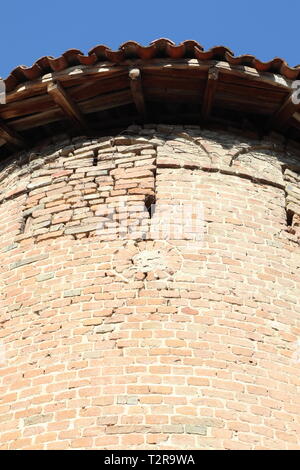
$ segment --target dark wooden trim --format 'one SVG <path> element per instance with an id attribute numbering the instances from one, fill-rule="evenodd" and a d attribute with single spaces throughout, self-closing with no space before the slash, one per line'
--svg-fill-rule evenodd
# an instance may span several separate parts
<path id="1" fill-rule="evenodd" d="M 146 117 L 146 108 L 144 96 L 140 69 L 136 68 L 132 68 L 129 72 L 130 84 L 132 96 L 137 110 L 141 118 L 145 119 Z"/>
<path id="2" fill-rule="evenodd" d="M 279 108 L 269 120 L 267 126 L 269 130 L 273 127 L 283 130 L 287 128 L 288 122 L 296 112 L 300 110 L 300 104 L 295 104 L 293 95 L 294 91 L 292 91 L 283 103 Z"/>
<path id="3" fill-rule="evenodd" d="M 89 127 L 86 121 L 84 116 L 77 105 L 70 97 L 66 91 L 59 82 L 51 82 L 47 87 L 48 94 L 52 97 L 55 102 L 61 109 L 68 119 L 70 119 L 76 127 L 86 130 Z"/>
<path id="4" fill-rule="evenodd" d="M 10 127 L 2 120 L 0 120 L 0 137 L 4 140 L 9 144 L 13 145 L 15 147 L 23 148 L 27 146 L 25 141 L 22 136 L 15 131 L 15 130 Z"/>
<path id="5" fill-rule="evenodd" d="M 206 86 L 203 100 L 201 112 L 201 117 L 204 121 L 210 117 L 214 99 L 217 83 L 219 76 L 219 71 L 216 67 L 212 67 L 208 69 L 208 74 Z"/>

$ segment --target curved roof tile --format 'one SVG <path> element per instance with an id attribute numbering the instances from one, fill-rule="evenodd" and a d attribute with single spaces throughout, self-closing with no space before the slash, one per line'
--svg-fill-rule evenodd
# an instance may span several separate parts
<path id="1" fill-rule="evenodd" d="M 261 72 L 271 72 L 279 74 L 289 79 L 295 79 L 300 78 L 300 65 L 291 68 L 282 58 L 275 58 L 268 62 L 262 62 L 254 56 L 247 54 L 239 56 L 235 56 L 231 50 L 223 46 L 217 46 L 205 51 L 203 47 L 197 42 L 193 40 L 186 40 L 177 45 L 172 41 L 166 38 L 162 38 L 154 41 L 147 46 L 143 46 L 134 41 L 128 41 L 119 46 L 119 50 L 112 50 L 108 47 L 104 45 L 99 45 L 91 49 L 86 56 L 82 51 L 75 49 L 68 50 L 58 57 L 45 56 L 36 61 L 31 67 L 17 66 L 5 80 L 7 91 L 11 91 L 19 85 L 24 82 L 37 79 L 50 72 L 56 72 L 61 71 L 69 67 L 79 65 L 90 66 L 102 61 L 107 61 L 118 64 L 128 59 L 135 59 L 150 60 L 154 58 L 164 57 L 168 57 L 172 59 L 193 58 L 200 60 L 223 60 L 232 65 L 250 66 Z"/>

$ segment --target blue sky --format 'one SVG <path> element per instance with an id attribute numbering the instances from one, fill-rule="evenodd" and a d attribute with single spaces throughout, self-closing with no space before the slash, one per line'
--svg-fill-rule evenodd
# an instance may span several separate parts
<path id="1" fill-rule="evenodd" d="M 135 40 L 145 45 L 157 38 L 166 37 L 177 43 L 185 39 L 195 39 L 206 48 L 221 44 L 231 48 L 235 54 L 252 53 L 262 60 L 269 60 L 276 56 L 285 58 L 290 65 L 300 64 L 300 55 L 298 34 L 300 14 L 300 0 L 275 1 L 269 0 L 211 0 L 205 1 L 197 0 L 177 1 L 163 0 L 141 1 L 87 0 L 53 0 L 49 2 L 32 0 L 1 3 L 0 54 L 0 76 L 5 78 L 13 68 L 19 65 L 30 65 L 41 56 L 50 55 L 56 57 L 69 48 L 80 49 L 85 53 L 97 44 L 105 44 L 112 48 L 116 48 L 122 43 L 128 40 Z"/>

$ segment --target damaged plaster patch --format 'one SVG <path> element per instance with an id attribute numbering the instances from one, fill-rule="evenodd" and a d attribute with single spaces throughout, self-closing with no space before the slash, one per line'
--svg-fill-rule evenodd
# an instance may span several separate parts
<path id="1" fill-rule="evenodd" d="M 155 250 L 145 250 L 139 253 L 133 257 L 133 262 L 137 269 L 144 272 L 148 272 L 159 269 L 163 270 L 167 269 L 166 259 L 164 251 L 160 249 Z"/>
<path id="2" fill-rule="evenodd" d="M 129 282 L 136 277 L 143 277 L 149 280 L 160 279 L 167 281 L 172 280 L 177 273 L 181 271 L 183 264 L 183 256 L 179 249 L 167 241 L 153 241 L 150 240 L 133 243 L 128 242 L 127 246 L 118 250 L 114 257 L 112 264 L 112 273 L 116 276 L 120 278 L 125 282 Z"/>

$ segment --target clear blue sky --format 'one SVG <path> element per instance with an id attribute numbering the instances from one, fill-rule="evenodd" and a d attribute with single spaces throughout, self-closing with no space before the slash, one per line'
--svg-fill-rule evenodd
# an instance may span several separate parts
<path id="1" fill-rule="evenodd" d="M 232 49 L 236 55 L 249 52 L 262 60 L 269 60 L 276 56 L 285 58 L 290 65 L 300 64 L 299 30 L 300 14 L 300 0 L 251 0 L 183 0 L 179 1 L 161 0 L 120 1 L 110 0 L 52 0 L 48 2 L 44 0 L 13 1 L 1 2 L 0 53 L 0 76 L 5 78 L 13 68 L 19 65 L 30 65 L 41 56 L 48 55 L 56 57 L 69 48 L 80 49 L 85 53 L 97 44 L 105 44 L 112 48 L 116 48 L 122 43 L 128 40 L 135 40 L 144 45 L 157 38 L 166 37 L 177 43 L 185 39 L 195 39 L 206 48 L 222 44 Z"/>

